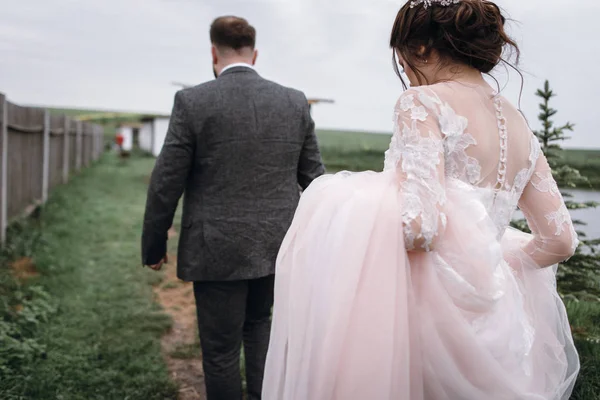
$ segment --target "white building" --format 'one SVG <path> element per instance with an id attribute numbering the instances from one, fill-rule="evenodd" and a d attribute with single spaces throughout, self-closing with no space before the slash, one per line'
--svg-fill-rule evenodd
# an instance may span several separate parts
<path id="1" fill-rule="evenodd" d="M 128 152 L 129 152 L 133 149 L 134 135 L 134 127 L 129 125 L 122 125 L 117 128 L 117 135 L 121 135 L 123 137 L 122 150 Z"/>
<path id="2" fill-rule="evenodd" d="M 150 117 L 142 120 L 142 123 L 139 132 L 138 140 L 140 149 L 149 153 L 156 157 L 160 152 L 164 143 L 169 124 L 169 117 Z"/>

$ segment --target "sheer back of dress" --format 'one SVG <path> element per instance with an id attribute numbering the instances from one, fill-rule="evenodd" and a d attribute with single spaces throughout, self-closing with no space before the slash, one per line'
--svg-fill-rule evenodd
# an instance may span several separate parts
<path id="1" fill-rule="evenodd" d="M 446 107 L 439 124 L 447 142 L 445 158 L 445 173 L 447 177 L 454 178 L 487 191 L 484 195 L 486 206 L 497 226 L 500 234 L 508 227 L 520 197 L 533 172 L 539 153 L 539 145 L 520 112 L 508 101 L 494 92 L 491 88 L 457 82 L 446 82 L 422 90 L 431 92 L 432 96 L 437 96 Z M 456 141 L 456 147 L 451 146 Z"/>
<path id="2" fill-rule="evenodd" d="M 404 201 L 403 221 L 407 248 L 431 251 L 445 226 L 446 220 L 444 209 L 448 180 L 458 181 L 480 192 L 482 201 L 497 229 L 499 237 L 504 234 L 518 205 L 524 213 L 535 238 L 526 250 L 543 266 L 561 261 L 577 247 L 577 238 L 567 209 L 554 180 L 547 162 L 540 150 L 539 142 L 518 110 L 504 98 L 496 94 L 491 87 L 451 81 L 428 86 L 411 88 L 400 97 L 395 109 L 395 128 L 390 147 L 386 154 L 385 169 L 398 171 L 401 182 Z"/>
<path id="3" fill-rule="evenodd" d="M 446 155 L 446 165 L 456 165 L 456 168 L 446 168 L 446 175 L 460 179 L 475 186 L 500 190 L 512 190 L 516 184 L 522 190 L 523 183 L 519 174 L 531 169 L 531 154 L 532 134 L 520 112 L 503 98 L 496 95 L 492 89 L 458 82 L 447 82 L 428 87 L 422 90 L 436 96 L 452 110 L 446 109 L 440 124 L 442 129 L 447 131 L 444 136 L 462 136 L 457 141 L 461 143 L 458 148 L 447 148 L 451 153 Z M 470 161 L 465 171 L 461 170 L 462 149 Z"/>

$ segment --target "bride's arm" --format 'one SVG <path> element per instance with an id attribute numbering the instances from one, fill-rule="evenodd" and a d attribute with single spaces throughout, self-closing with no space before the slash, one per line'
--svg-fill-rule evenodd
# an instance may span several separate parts
<path id="1" fill-rule="evenodd" d="M 532 177 L 525 189 L 519 202 L 519 206 L 525 216 L 534 236 L 533 240 L 527 244 L 524 250 L 541 267 L 551 266 L 572 256 L 578 245 L 577 235 L 574 229 L 572 221 L 556 183 L 552 176 L 551 170 L 545 157 L 541 155 L 538 160 Z"/>
<path id="2" fill-rule="evenodd" d="M 400 99 L 396 107 L 396 123 L 389 156 L 395 163 L 401 181 L 402 209 L 402 217 L 406 247 L 408 250 L 429 251 L 435 247 L 435 242 L 445 228 L 446 220 L 442 208 L 445 201 L 444 176 L 444 156 L 443 143 L 438 121 L 433 109 L 426 108 L 418 98 L 426 95 L 415 90 L 408 90 Z"/>

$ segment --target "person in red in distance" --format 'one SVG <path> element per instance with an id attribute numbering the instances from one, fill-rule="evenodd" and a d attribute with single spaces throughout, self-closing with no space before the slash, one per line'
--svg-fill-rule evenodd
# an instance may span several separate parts
<path id="1" fill-rule="evenodd" d="M 115 143 L 116 143 L 120 150 L 122 150 L 123 143 L 124 139 L 122 134 L 118 133 L 117 132 L 115 139 Z"/>

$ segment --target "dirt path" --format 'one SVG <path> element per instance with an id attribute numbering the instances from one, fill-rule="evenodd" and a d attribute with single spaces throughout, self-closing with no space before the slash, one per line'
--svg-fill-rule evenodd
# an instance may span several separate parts
<path id="1" fill-rule="evenodd" d="M 199 341 L 197 333 L 197 326 L 195 302 L 193 292 L 192 284 L 179 280 L 176 275 L 176 257 L 169 255 L 169 265 L 164 267 L 165 278 L 154 290 L 160 303 L 173 320 L 173 329 L 162 338 L 162 349 L 172 379 L 179 387 L 179 400 L 202 400 L 206 399 L 204 384 L 204 377 L 202 366 Z M 176 236 L 175 232 L 171 229 L 170 236 Z"/>

